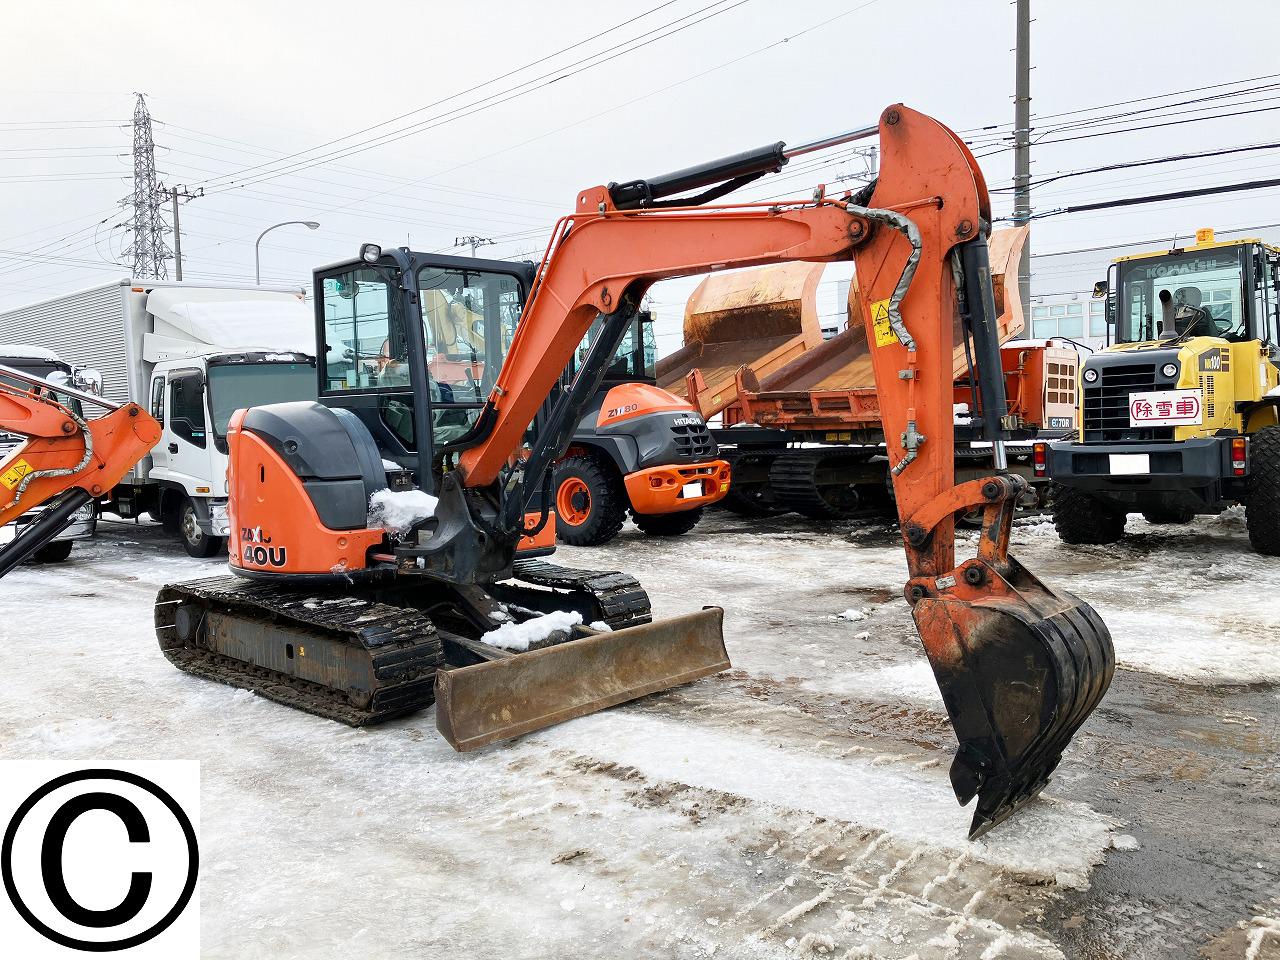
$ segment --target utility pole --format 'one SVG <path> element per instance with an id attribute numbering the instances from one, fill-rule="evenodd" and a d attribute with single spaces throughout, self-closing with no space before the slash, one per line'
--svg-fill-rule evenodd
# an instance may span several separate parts
<path id="1" fill-rule="evenodd" d="M 1014 222 L 1019 225 L 1029 223 L 1031 216 L 1030 177 L 1030 22 L 1030 0 L 1016 0 L 1016 61 L 1014 147 Z M 1029 237 L 1023 247 L 1019 271 L 1021 300 L 1024 317 L 1030 317 L 1031 267 L 1031 242 Z"/>
<path id="2" fill-rule="evenodd" d="M 469 246 L 471 250 L 471 255 L 473 259 L 476 255 L 476 251 L 479 246 L 492 245 L 496 242 L 492 239 L 469 234 L 468 236 L 456 237 L 454 247 Z"/>
<path id="3" fill-rule="evenodd" d="M 179 198 L 189 200 L 204 196 L 204 187 L 198 187 L 196 193 L 190 193 L 184 185 L 179 185 L 169 189 L 172 206 L 173 229 L 174 239 L 174 252 L 177 281 L 182 281 L 182 261 L 179 207 Z"/>
<path id="4" fill-rule="evenodd" d="M 120 202 L 132 210 L 126 228 L 133 236 L 123 255 L 130 259 L 133 277 L 162 279 L 167 277 L 166 262 L 171 253 L 163 237 L 169 229 L 163 218 L 164 193 L 157 182 L 156 177 L 151 119 L 143 94 L 138 92 L 132 121 L 133 137 L 133 193 Z"/>

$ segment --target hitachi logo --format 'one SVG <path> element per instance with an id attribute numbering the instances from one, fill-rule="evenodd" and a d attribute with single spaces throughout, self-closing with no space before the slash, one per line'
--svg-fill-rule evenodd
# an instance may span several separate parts
<path id="1" fill-rule="evenodd" d="M 699 416 L 691 415 L 677 416 L 673 421 L 673 426 L 686 427 L 693 426 L 700 427 L 705 425 L 703 421 Z"/>

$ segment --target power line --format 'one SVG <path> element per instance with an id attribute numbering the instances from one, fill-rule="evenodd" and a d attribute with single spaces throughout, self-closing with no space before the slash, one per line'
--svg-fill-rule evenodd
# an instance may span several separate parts
<path id="1" fill-rule="evenodd" d="M 262 175 L 251 178 L 242 186 L 258 183 L 326 162 L 329 158 L 343 158 L 394 142 L 497 106 L 637 50 L 741 6 L 751 0 L 714 0 L 708 4 L 667 23 L 561 68 L 556 69 L 425 120 L 371 139 L 303 160 L 279 170 L 265 171 Z M 474 90 L 491 84 L 543 62 L 546 57 L 469 88 Z M 229 181 L 225 183 L 205 182 L 219 188 L 218 192 L 233 188 L 235 173 L 214 179 Z M 357 135 L 356 133 L 315 148 L 290 155 L 298 157 Z M 420 112 L 458 97 L 459 93 L 410 113 Z M 589 41 L 583 41 L 564 49 L 571 50 Z M 701 19 L 677 25 L 705 13 Z M 245 170 L 261 168 L 267 164 L 260 164 Z M 664 3 L 649 12 L 669 5 Z M 639 42 L 644 36 L 650 39 Z M 728 1 L 730 6 L 720 6 Z"/>
<path id="2" fill-rule="evenodd" d="M 1151 195 L 1067 206 L 1035 215 L 1036 219 L 1051 216 L 1096 210 L 1160 202 L 1204 196 L 1263 189 L 1280 186 L 1280 178 L 1257 180 L 1234 184 L 1230 184 Z"/>

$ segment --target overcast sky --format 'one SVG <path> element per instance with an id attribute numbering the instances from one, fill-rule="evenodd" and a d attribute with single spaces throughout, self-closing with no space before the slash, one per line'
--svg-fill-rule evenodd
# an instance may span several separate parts
<path id="1" fill-rule="evenodd" d="M 314 266 L 351 255 L 363 240 L 442 251 L 464 234 L 496 239 L 485 255 L 538 257 L 550 226 L 585 185 L 652 175 L 778 139 L 797 143 L 875 120 L 885 105 L 900 100 L 964 132 L 999 123 L 1004 136 L 1012 122 L 1014 6 L 1004 0 L 647 0 L 369 4 L 232 0 L 42 0 L 6 24 L 0 94 L 0 307 L 35 301 L 127 275 L 119 264 L 126 238 L 117 200 L 130 192 L 133 92 L 145 92 L 154 119 L 160 179 L 206 192 L 180 210 L 187 279 L 253 280 L 253 240 L 261 229 L 283 219 L 317 220 L 322 228 L 282 227 L 261 244 L 263 280 L 302 284 Z M 1057 114 L 1267 75 L 1275 71 L 1275 0 L 1142 3 L 1033 1 L 1033 112 L 1053 124 Z M 1195 114 L 1261 112 L 1037 146 L 1034 176 L 1128 160 L 1280 140 L 1280 87 Z M 1040 252 L 1280 221 L 1280 190 L 1271 190 L 1040 220 L 1033 226 L 1033 248 Z M 1036 208 L 1276 176 L 1280 150 L 1264 150 L 1063 180 L 1036 193 Z M 745 192 L 746 197 L 808 190 L 862 165 L 848 157 Z M 687 282 L 655 289 L 664 351 L 676 347 Z M 1037 290 L 1086 288 L 1098 269 L 1038 263 Z M 988 133 L 975 144 L 992 187 L 1008 186 L 1012 155 Z M 995 202 L 998 215 L 1012 209 L 1005 192 Z"/>

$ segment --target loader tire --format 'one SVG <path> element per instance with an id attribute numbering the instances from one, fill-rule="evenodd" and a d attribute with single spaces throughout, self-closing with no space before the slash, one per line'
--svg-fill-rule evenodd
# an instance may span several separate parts
<path id="1" fill-rule="evenodd" d="M 1084 492 L 1067 487 L 1058 486 L 1053 499 L 1053 519 L 1056 532 L 1062 541 L 1069 544 L 1108 544 L 1118 542 L 1123 536 L 1127 516 Z"/>
<path id="2" fill-rule="evenodd" d="M 1185 524 L 1191 522 L 1195 516 L 1195 511 L 1187 508 L 1158 508 L 1142 511 L 1143 518 L 1150 524 L 1159 525 Z"/>
<path id="3" fill-rule="evenodd" d="M 623 527 L 628 504 L 625 488 L 614 471 L 592 456 L 571 456 L 557 464 L 553 477 L 557 537 L 561 542 L 577 546 L 597 546 L 611 541 Z"/>
<path id="4" fill-rule="evenodd" d="M 678 536 L 688 533 L 697 525 L 703 514 L 703 507 L 698 507 L 691 510 L 665 514 L 641 514 L 632 512 L 633 521 L 640 530 L 649 536 L 670 537 Z"/>
<path id="5" fill-rule="evenodd" d="M 1249 442 L 1249 471 L 1246 496 L 1246 529 L 1253 549 L 1264 556 L 1280 556 L 1280 427 L 1273 426 L 1262 429 L 1252 435 Z"/>

